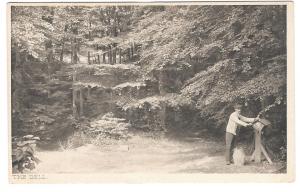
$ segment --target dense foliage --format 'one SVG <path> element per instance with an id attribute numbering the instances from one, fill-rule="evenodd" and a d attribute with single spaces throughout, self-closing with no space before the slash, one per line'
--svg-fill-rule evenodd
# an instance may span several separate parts
<path id="1" fill-rule="evenodd" d="M 131 122 L 142 127 L 143 121 L 135 122 L 144 117 L 160 119 L 158 123 L 153 120 L 154 127 L 174 130 L 171 125 L 186 130 L 205 129 L 216 135 L 223 133 L 234 102 L 244 104 L 244 115 L 255 117 L 259 112 L 272 122 L 273 129 L 268 135 L 274 150 L 286 146 L 286 69 L 286 6 L 215 6 L 122 6 L 88 7 L 67 6 L 63 7 L 12 7 L 12 83 L 14 130 L 22 129 L 26 134 L 34 129 L 49 131 L 55 124 L 62 126 L 64 130 L 73 125 L 74 118 L 71 114 L 71 92 L 71 75 L 75 73 L 78 80 L 73 86 L 91 90 L 95 93 L 110 95 L 110 108 L 114 96 L 119 102 L 113 103 L 123 112 L 119 112 Z M 128 49 L 134 41 L 136 45 L 136 52 L 131 61 L 121 52 L 120 58 L 124 60 L 122 64 L 87 65 L 91 63 L 86 58 L 89 53 L 102 54 L 109 49 L 116 48 Z M 130 98 L 121 97 L 125 90 L 136 92 L 149 92 L 146 94 L 130 94 Z M 60 125 L 62 119 L 68 119 L 64 125 Z M 99 117 L 101 125 L 107 121 Z M 176 124 L 168 123 L 168 119 L 177 122 Z M 162 108 L 168 116 L 161 115 Z M 148 89 L 149 85 L 158 89 Z M 97 58 L 92 54 L 92 60 Z M 94 101 L 100 103 L 99 99 Z"/>

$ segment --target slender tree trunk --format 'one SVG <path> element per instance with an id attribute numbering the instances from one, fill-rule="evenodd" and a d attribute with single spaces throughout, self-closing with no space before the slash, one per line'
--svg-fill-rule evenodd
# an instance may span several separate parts
<path id="1" fill-rule="evenodd" d="M 83 90 L 81 87 L 79 91 L 81 92 L 79 92 L 80 94 L 80 99 L 79 97 L 80 101 L 79 99 L 80 103 L 80 110 L 79 113 L 81 114 L 79 114 L 81 118 L 83 115 L 83 109 L 84 111 L 83 106 Z"/>
<path id="2" fill-rule="evenodd" d="M 73 80 L 72 95 L 72 106 L 73 116 L 75 120 L 77 117 L 76 101 L 76 92 L 74 84 L 75 82 L 76 77 L 75 72 L 74 70 L 73 75 Z M 73 54 L 74 56 L 74 43 L 72 38 L 71 43 L 71 62 L 72 66 L 74 63 L 73 58 L 74 58 Z"/>
<path id="3" fill-rule="evenodd" d="M 73 87 L 72 93 L 73 97 L 72 98 L 72 103 L 73 117 L 76 119 L 78 117 L 78 113 L 76 104 L 77 98 L 77 90 L 75 88 L 74 84 L 76 81 L 77 77 L 75 76 L 77 76 L 76 72 L 77 74 L 76 70 L 74 70 L 73 75 L 73 85 L 72 89 Z M 73 57 L 71 57 L 72 62 L 73 61 Z M 71 54 L 73 51 L 73 46 L 72 49 Z M 74 64 L 73 62 L 72 64 Z"/>
<path id="4" fill-rule="evenodd" d="M 116 64 L 116 56 L 117 52 L 116 47 L 114 44 L 113 51 L 113 64 Z"/>
<path id="5" fill-rule="evenodd" d="M 107 61 L 108 59 L 107 63 L 110 64 L 110 49 L 109 47 L 107 54 Z"/>
<path id="6" fill-rule="evenodd" d="M 91 21 L 89 19 L 89 40 L 92 41 L 91 27 L 92 25 Z"/>
<path id="7" fill-rule="evenodd" d="M 77 71 L 75 70 L 73 74 L 73 82 L 76 82 L 77 80 Z"/>
<path id="8" fill-rule="evenodd" d="M 117 32 L 121 33 L 122 31 L 120 24 L 120 15 L 119 17 L 118 12 L 116 12 L 117 16 L 116 14 L 117 22 L 117 27 L 119 31 Z"/>
<path id="9" fill-rule="evenodd" d="M 91 97 L 91 88 L 92 87 L 88 86 L 87 95 L 87 96 L 88 101 Z"/>
<path id="10" fill-rule="evenodd" d="M 47 52 L 48 50 L 48 55 L 47 70 L 47 77 L 48 75 L 47 79 L 48 78 L 47 82 L 48 80 L 47 92 L 47 96 L 48 100 L 50 96 L 49 83 L 50 85 L 51 75 L 51 70 L 50 72 L 51 68 L 51 64 L 53 63 L 53 50 L 52 45 L 50 46 L 52 47 L 48 48 Z M 52 42 L 50 43 L 52 44 Z"/>
<path id="11" fill-rule="evenodd" d="M 74 53 L 74 60 L 75 64 L 77 64 L 79 60 L 77 52 L 78 52 L 79 48 L 79 46 L 77 40 L 75 40 Z"/>
<path id="12" fill-rule="evenodd" d="M 160 105 L 162 105 L 161 107 L 160 116 L 159 114 L 160 118 L 160 123 L 161 127 L 159 127 L 163 130 L 166 130 L 166 122 L 165 124 L 166 120 L 166 104 L 164 102 Z"/>
<path id="13" fill-rule="evenodd" d="M 111 26 L 111 21 L 110 16 L 107 17 L 107 22 L 108 26 Z M 112 36 L 112 29 L 108 30 L 107 29 L 108 36 Z M 107 9 L 107 15 L 109 15 L 110 15 L 108 11 Z"/>
<path id="14" fill-rule="evenodd" d="M 115 64 L 115 49 L 113 47 L 112 52 L 112 64 Z"/>
<path id="15" fill-rule="evenodd" d="M 49 100 L 50 94 L 50 92 L 49 87 L 51 86 L 49 86 L 51 78 L 50 75 L 50 63 L 48 60 L 47 69 L 48 77 L 48 81 L 47 85 L 48 83 L 47 88 L 47 97 Z"/>
<path id="16" fill-rule="evenodd" d="M 72 38 L 71 43 L 71 64 L 75 64 L 74 59 L 74 41 Z"/>
<path id="17" fill-rule="evenodd" d="M 109 49 L 109 63 L 112 64 L 112 48 L 110 44 Z"/>
<path id="18" fill-rule="evenodd" d="M 159 86 L 158 84 L 159 88 L 159 94 L 161 95 L 165 95 L 166 93 L 165 89 L 164 88 L 164 71 L 160 71 L 159 74 L 159 81 L 158 82 Z"/>
<path id="19" fill-rule="evenodd" d="M 78 117 L 78 113 L 76 104 L 77 98 L 77 91 L 74 85 L 73 86 L 72 95 L 73 95 L 72 99 L 72 103 L 73 117 L 76 119 Z M 76 72 L 74 72 L 73 75 L 73 83 L 77 82 L 76 81 Z"/>
<path id="20" fill-rule="evenodd" d="M 119 52 L 119 62 L 121 65 L 122 61 L 122 49 L 120 47 Z"/>
<path id="21" fill-rule="evenodd" d="M 73 64 L 77 64 L 78 62 L 78 57 L 77 52 L 79 49 L 79 44 L 78 46 L 77 41 L 74 37 L 73 40 L 71 43 L 71 50 L 72 48 L 71 53 L 71 63 Z"/>
<path id="22" fill-rule="evenodd" d="M 106 62 L 106 58 L 105 60 L 106 54 L 107 53 L 103 53 L 103 62 L 105 65 Z M 104 49 L 104 51 L 105 51 L 105 50 Z"/>
<path id="23" fill-rule="evenodd" d="M 118 35 L 116 23 L 116 21 L 114 21 L 114 25 L 113 30 L 114 37 L 117 37 Z"/>
<path id="24" fill-rule="evenodd" d="M 64 50 L 64 44 L 65 44 L 63 40 L 62 47 L 60 57 L 60 61 L 63 62 Z"/>
<path id="25" fill-rule="evenodd" d="M 131 58 L 133 58 L 134 54 L 134 46 L 132 42 L 131 44 Z"/>
<path id="26" fill-rule="evenodd" d="M 130 58 L 131 55 L 130 52 L 130 47 L 129 49 L 128 47 L 127 52 L 128 61 L 130 61 L 131 56 Z"/>
<path id="27" fill-rule="evenodd" d="M 117 50 L 118 52 L 117 48 L 115 48 L 114 53 L 114 63 L 117 64 Z"/>
<path id="28" fill-rule="evenodd" d="M 76 120 L 77 117 L 77 109 L 76 104 L 77 96 L 77 92 L 74 87 L 73 85 L 72 97 L 73 96 L 72 100 L 72 104 L 73 116 Z"/>
<path id="29" fill-rule="evenodd" d="M 110 46 L 109 54 L 110 58 L 110 64 L 113 64 L 113 59 L 112 46 Z"/>
<path id="30" fill-rule="evenodd" d="M 88 52 L 88 64 L 91 64 L 90 57 L 90 52 Z"/>

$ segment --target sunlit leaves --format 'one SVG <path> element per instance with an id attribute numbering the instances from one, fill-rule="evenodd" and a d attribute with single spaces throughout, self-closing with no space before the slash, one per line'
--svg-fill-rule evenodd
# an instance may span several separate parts
<path id="1" fill-rule="evenodd" d="M 35 57 L 39 57 L 43 58 L 45 57 L 44 48 L 44 41 L 48 39 L 45 35 L 45 29 L 53 30 L 53 28 L 40 17 L 46 12 L 40 7 L 33 7 L 35 8 L 27 7 L 12 7 L 12 24 L 11 22 L 12 47 L 24 48 L 30 54 Z"/>

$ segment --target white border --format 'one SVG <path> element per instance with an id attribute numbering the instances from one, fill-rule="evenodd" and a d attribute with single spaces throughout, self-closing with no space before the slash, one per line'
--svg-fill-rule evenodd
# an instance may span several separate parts
<path id="1" fill-rule="evenodd" d="M 130 187 L 130 191 L 151 191 L 155 190 L 168 191 L 198 190 L 221 191 L 233 191 L 237 190 L 250 191 L 258 190 L 269 191 L 296 191 L 297 187 L 299 187 L 298 179 L 295 184 L 278 184 L 274 185 L 266 184 L 253 184 L 249 185 L 239 184 L 216 184 L 210 185 L 206 184 L 196 185 L 185 184 L 167 185 L 155 184 L 139 185 L 132 187 Z M 1 107 L 1 128 L 1 135 L 0 144 L 2 156 L 0 168 L 0 173 L 1 191 L 11 190 L 26 191 L 52 191 L 54 190 L 59 191 L 63 191 L 70 190 L 70 185 L 32 185 L 28 186 L 20 185 L 8 185 L 7 168 L 8 162 L 6 158 L 3 158 L 8 151 L 7 126 L 7 101 L 6 94 L 3 94 L 0 105 Z M 5 64 L 7 60 L 6 57 L 6 45 L 3 43 L 8 39 L 5 37 L 6 33 L 6 29 L 2 26 L 6 22 L 5 5 L 8 1 L 1 1 L 1 9 L 0 13 L 1 23 L 1 33 L 0 38 L 2 38 L 2 43 L 0 47 L 1 69 L 0 71 L 3 73 L 0 77 L 1 90 L 7 90 L 6 73 L 7 68 Z M 79 191 L 86 190 L 97 190 L 98 185 L 77 185 L 72 187 L 72 190 Z M 102 190 L 107 190 L 126 191 L 127 187 L 124 190 L 125 185 L 101 185 Z M 295 5 L 295 10 L 296 20 L 299 20 L 299 11 L 297 3 Z M 295 23 L 296 34 L 300 34 L 299 25 Z M 296 53 L 297 53 L 299 42 L 296 35 Z M 295 65 L 296 74 L 300 73 L 298 65 Z M 295 63 L 299 63 L 299 53 L 296 57 Z M 296 122 L 295 126 L 297 127 L 298 123 L 298 115 L 296 112 Z M 299 109 L 299 102 L 295 101 L 296 109 Z M 296 140 L 300 139 L 298 130 L 297 135 Z M 299 82 L 299 74 L 296 78 L 296 82 Z M 299 93 L 296 87 L 296 99 Z M 297 152 L 297 158 L 300 150 L 296 148 Z M 299 169 L 297 165 L 296 167 L 299 174 Z M 67 2 L 68 0 L 64 1 Z"/>

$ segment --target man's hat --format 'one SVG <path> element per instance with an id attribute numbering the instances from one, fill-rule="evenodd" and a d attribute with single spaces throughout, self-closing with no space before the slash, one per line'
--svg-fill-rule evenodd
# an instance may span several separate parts
<path id="1" fill-rule="evenodd" d="M 243 106 L 239 104 L 235 104 L 234 107 L 234 109 L 241 109 L 242 107 Z"/>

